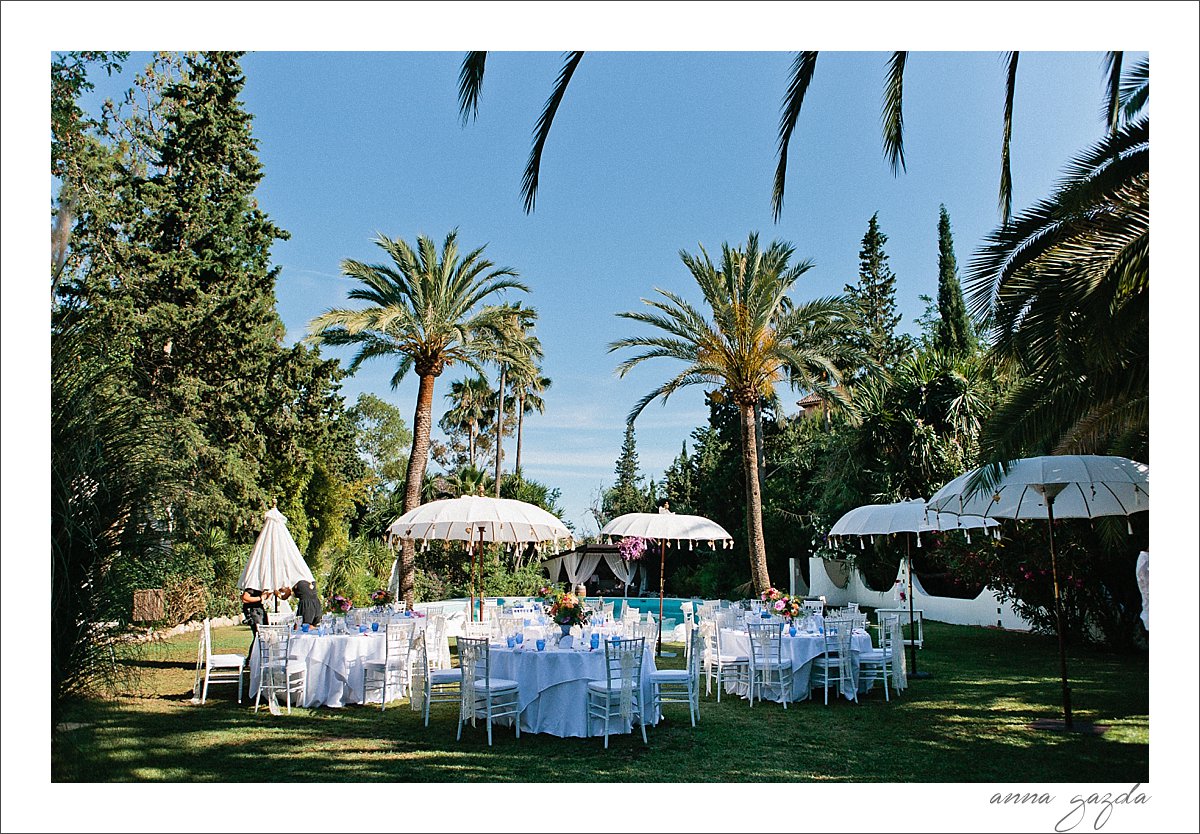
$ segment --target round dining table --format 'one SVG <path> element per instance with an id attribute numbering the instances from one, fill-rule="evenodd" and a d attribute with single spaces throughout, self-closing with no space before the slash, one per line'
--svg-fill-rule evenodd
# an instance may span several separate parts
<path id="1" fill-rule="evenodd" d="M 593 720 L 590 734 L 587 715 L 587 686 L 590 681 L 606 681 L 605 653 L 603 645 L 594 650 L 584 641 L 581 648 L 559 649 L 550 640 L 543 651 L 538 651 L 534 643 L 527 640 L 522 647 L 509 648 L 503 643 L 492 645 L 489 650 L 492 676 L 516 681 L 518 685 L 518 702 L 522 732 L 541 733 L 563 737 L 586 737 L 603 735 L 603 720 Z M 641 702 L 647 725 L 657 724 L 659 716 L 652 708 L 653 698 L 652 674 L 655 670 L 652 644 L 648 644 L 642 660 Z M 610 723 L 610 733 L 631 732 L 629 722 Z M 511 723 L 510 719 L 500 719 L 498 723 Z"/>
<path id="2" fill-rule="evenodd" d="M 821 633 L 798 630 L 794 637 L 785 626 L 781 639 L 782 658 L 791 660 L 794 673 L 790 701 L 805 700 L 811 696 L 812 663 L 825 651 L 825 638 Z M 848 699 L 856 700 L 858 695 L 859 667 L 859 655 L 873 648 L 870 634 L 862 630 L 855 630 L 851 636 L 849 675 L 843 677 L 841 683 L 841 694 Z M 750 657 L 749 638 L 745 630 L 721 629 L 722 653 Z M 746 681 L 728 677 L 725 681 L 726 692 L 748 698 L 749 686 Z M 767 686 L 762 688 L 761 698 L 778 702 L 782 701 L 782 689 L 778 686 Z M 836 649 L 836 640 L 830 639 L 830 649 Z"/>
<path id="3" fill-rule="evenodd" d="M 378 631 L 352 632 L 348 634 L 320 634 L 316 631 L 291 633 L 288 650 L 289 656 L 304 661 L 306 668 L 306 681 L 301 705 L 307 707 L 340 707 L 350 704 L 364 704 L 364 665 L 371 661 L 384 661 L 386 657 L 385 629 L 382 625 Z M 250 694 L 256 693 L 260 678 L 261 666 L 258 641 L 254 642 L 250 662 Z M 378 703 L 382 695 L 381 690 L 373 693 L 372 701 Z M 414 628 L 421 629 L 424 620 L 418 620 Z"/>

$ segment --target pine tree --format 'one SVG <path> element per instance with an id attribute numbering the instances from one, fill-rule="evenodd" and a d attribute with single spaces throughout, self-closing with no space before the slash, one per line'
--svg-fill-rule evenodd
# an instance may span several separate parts
<path id="1" fill-rule="evenodd" d="M 670 501 L 672 510 L 677 513 L 694 514 L 695 510 L 695 493 L 694 464 L 687 451 L 686 441 L 684 441 L 680 453 L 664 473 L 664 489 L 665 497 Z"/>
<path id="2" fill-rule="evenodd" d="M 641 485 L 645 478 L 639 471 L 634 425 L 627 422 L 620 455 L 615 466 L 616 481 L 613 487 L 606 491 L 603 497 L 603 511 L 607 518 L 611 519 L 626 513 L 650 511 L 650 503 L 646 492 Z"/>
<path id="3" fill-rule="evenodd" d="M 889 238 L 879 229 L 877 212 L 870 218 L 867 231 L 863 238 L 860 253 L 860 270 L 858 284 L 845 284 L 845 293 L 857 304 L 864 327 L 853 341 L 854 346 L 862 350 L 883 368 L 891 368 L 908 350 L 908 339 L 895 334 L 902 317 L 896 312 L 895 291 L 895 277 L 890 268 L 884 246 Z M 866 374 L 863 368 L 856 376 L 860 378 Z"/>
<path id="4" fill-rule="evenodd" d="M 948 354 L 961 355 L 969 351 L 974 339 L 966 310 L 958 277 L 949 216 L 945 206 L 941 204 L 938 228 L 939 244 L 939 271 L 938 308 L 939 318 L 936 331 L 935 347 Z"/>

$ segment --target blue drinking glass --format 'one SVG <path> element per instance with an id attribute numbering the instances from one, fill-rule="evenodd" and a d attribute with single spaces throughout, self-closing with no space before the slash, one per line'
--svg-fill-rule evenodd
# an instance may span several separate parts
<path id="1" fill-rule="evenodd" d="M 309 623 L 302 623 L 301 628 L 302 632 L 307 633 L 309 632 L 310 628 L 310 627 Z"/>
<path id="2" fill-rule="evenodd" d="M 515 644 L 515 637 L 509 634 L 506 638 L 506 643 L 508 648 L 514 648 Z"/>
<path id="3" fill-rule="evenodd" d="M 546 641 L 539 637 L 536 641 L 536 647 L 538 652 L 544 651 L 546 645 Z"/>
<path id="4" fill-rule="evenodd" d="M 598 649 L 600 644 L 600 634 L 593 632 L 591 635 L 590 639 L 591 649 Z"/>
<path id="5" fill-rule="evenodd" d="M 797 630 L 794 624 L 789 627 L 789 634 L 791 637 L 795 637 L 797 633 Z"/>
<path id="6" fill-rule="evenodd" d="M 517 645 L 523 645 L 523 639 L 524 639 L 522 630 L 515 633 L 515 641 Z"/>
<path id="7" fill-rule="evenodd" d="M 371 624 L 371 628 L 372 632 L 378 632 L 379 628 L 379 623 L 377 622 L 372 622 Z"/>

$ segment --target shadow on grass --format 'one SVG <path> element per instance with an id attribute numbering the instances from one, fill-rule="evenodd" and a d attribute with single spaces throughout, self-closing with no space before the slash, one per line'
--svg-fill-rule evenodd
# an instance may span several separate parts
<path id="1" fill-rule="evenodd" d="M 887 702 L 878 688 L 858 703 L 810 701 L 783 707 L 768 703 L 752 707 L 734 697 L 702 698 L 700 724 L 692 729 L 684 705 L 666 705 L 667 722 L 649 729 L 649 746 L 642 746 L 640 734 L 614 736 L 606 752 L 601 739 L 568 739 L 526 734 L 516 740 L 511 728 L 496 728 L 491 749 L 483 727 L 464 728 L 462 742 L 455 740 L 457 707 L 436 704 L 428 729 L 404 701 L 388 708 L 298 709 L 281 717 L 236 704 L 231 686 L 212 693 L 206 706 L 179 703 L 191 695 L 82 702 L 69 720 L 86 725 L 54 736 L 51 773 L 55 781 L 304 781 L 731 782 L 802 781 L 927 782 L 1027 782 L 1148 781 L 1148 678 L 1145 659 L 1082 651 L 1072 658 L 1077 719 L 1112 725 L 1106 736 L 1061 735 L 1030 730 L 1029 721 L 1058 715 L 1059 687 L 1055 645 L 1044 637 L 930 624 L 920 666 L 935 673 Z M 190 688 L 192 668 L 165 656 L 153 672 L 163 692 Z M 681 658 L 663 659 L 659 668 L 682 665 Z"/>

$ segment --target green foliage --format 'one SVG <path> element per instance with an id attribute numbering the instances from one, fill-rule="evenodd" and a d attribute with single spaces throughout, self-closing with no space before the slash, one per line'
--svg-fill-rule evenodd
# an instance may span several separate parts
<path id="1" fill-rule="evenodd" d="M 939 247 L 938 319 L 934 344 L 939 351 L 952 355 L 960 355 L 971 351 L 974 346 L 974 335 L 970 324 L 957 275 L 957 268 L 949 216 L 944 204 L 940 208 L 938 229 Z"/>
<path id="2" fill-rule="evenodd" d="M 560 490 L 532 479 L 525 478 L 519 471 L 513 475 L 504 478 L 501 485 L 501 497 L 525 502 L 539 507 L 556 516 L 561 518 L 563 510 L 558 504 L 561 494 Z"/>
<path id="3" fill-rule="evenodd" d="M 497 404 L 497 393 L 481 373 L 471 377 L 451 382 L 450 389 L 444 397 L 451 403 L 439 421 L 439 426 L 449 439 L 449 450 L 453 455 L 442 454 L 438 462 L 449 468 L 457 468 L 466 465 L 475 468 L 478 454 L 482 452 L 484 462 L 494 447 L 494 438 L 487 435 L 495 419 Z M 516 420 L 505 420 L 505 427 L 510 435 Z M 515 417 L 515 406 L 511 416 Z"/>
<path id="4" fill-rule="evenodd" d="M 981 439 L 989 462 L 1047 453 L 1115 453 L 1146 461 L 1148 457 L 1149 387 L 1149 116 L 1123 126 L 1069 163 L 1064 181 L 1055 192 L 988 236 L 986 245 L 973 262 L 968 277 L 971 310 L 978 324 L 988 323 L 992 359 L 1016 378 Z"/>
<path id="5" fill-rule="evenodd" d="M 1142 512 L 1127 519 L 1105 518 L 1090 522 L 1066 518 L 1055 522 L 1054 540 L 1064 617 L 1064 633 L 1071 642 L 1094 641 L 1124 649 L 1145 645 L 1145 631 L 1140 621 L 1141 599 L 1134 572 L 1138 552 L 1148 548 L 1148 513 Z M 957 534 L 930 535 L 932 551 L 948 568 L 968 581 L 989 585 L 1042 633 L 1055 634 L 1048 526 L 1043 522 L 1005 523 L 1000 541 L 977 536 L 969 547 Z"/>
<path id="6" fill-rule="evenodd" d="M 372 495 L 390 492 L 402 485 L 407 465 L 407 454 L 412 441 L 412 435 L 397 407 L 373 394 L 363 392 L 346 414 L 356 427 L 356 445 L 359 455 L 363 458 L 372 477 L 371 490 Z"/>
<path id="7" fill-rule="evenodd" d="M 857 284 L 846 284 L 845 291 L 850 300 L 856 305 L 863 327 L 850 335 L 850 342 L 872 360 L 875 366 L 886 369 L 890 368 L 911 349 L 907 337 L 897 334 L 896 330 L 902 318 L 896 311 L 895 292 L 896 278 L 890 268 L 884 246 L 889 238 L 879 229 L 877 212 L 869 220 L 868 229 L 863 238 L 859 255 L 860 270 Z M 863 366 L 856 371 L 855 378 L 860 379 L 870 374 L 871 366 Z"/>
<path id="8" fill-rule="evenodd" d="M 129 618 L 133 594 L 112 576 L 128 554 L 157 555 L 166 551 L 166 536 L 157 522 L 164 497 L 179 474 L 165 440 L 164 419 L 126 389 L 121 359 L 102 332 L 72 315 L 51 336 L 51 630 L 51 706 L 56 715 L 65 699 L 111 680 L 113 670 L 107 651 Z"/>
<path id="9" fill-rule="evenodd" d="M 646 478 L 640 471 L 636 448 L 636 439 L 634 426 L 632 422 L 626 425 L 620 454 L 615 465 L 615 484 L 603 492 L 602 499 L 602 525 L 623 514 L 637 512 L 652 512 L 653 502 L 642 485 Z"/>

